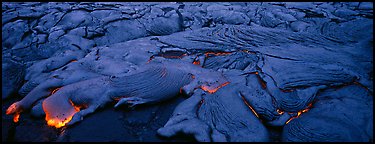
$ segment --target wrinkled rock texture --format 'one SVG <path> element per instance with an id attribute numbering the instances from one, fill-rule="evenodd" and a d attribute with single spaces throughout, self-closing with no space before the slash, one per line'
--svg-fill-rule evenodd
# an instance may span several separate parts
<path id="1" fill-rule="evenodd" d="M 109 142 L 114 141 L 136 142 L 141 141 L 173 142 L 186 141 L 224 141 L 235 142 L 239 141 L 334 142 L 373 142 L 373 2 L 185 2 L 24 2 L 2 2 L 2 141 L 66 142 L 99 141 Z M 70 117 L 71 121 L 61 128 L 48 126 L 46 120 L 64 121 Z M 12 114 L 21 114 L 18 123 L 13 122 Z"/>

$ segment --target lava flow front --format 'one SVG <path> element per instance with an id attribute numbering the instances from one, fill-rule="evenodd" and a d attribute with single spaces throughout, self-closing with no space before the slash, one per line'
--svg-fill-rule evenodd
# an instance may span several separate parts
<path id="1" fill-rule="evenodd" d="M 20 114 L 22 111 L 23 110 L 18 107 L 20 107 L 19 102 L 17 102 L 13 103 L 6 111 L 7 116 L 8 115 L 13 114 L 13 120 L 16 124 L 19 120 Z"/>
<path id="2" fill-rule="evenodd" d="M 61 101 L 61 102 L 65 104 L 60 106 L 62 107 L 56 107 L 56 105 L 53 105 L 53 102 L 51 102 L 52 100 L 47 99 L 43 102 L 42 106 L 46 116 L 45 120 L 46 120 L 48 125 L 51 126 L 53 126 L 57 128 L 60 128 L 66 125 L 66 123 L 70 122 L 72 119 L 73 115 L 80 111 L 80 107 L 76 106 L 69 100 L 69 102 Z"/>

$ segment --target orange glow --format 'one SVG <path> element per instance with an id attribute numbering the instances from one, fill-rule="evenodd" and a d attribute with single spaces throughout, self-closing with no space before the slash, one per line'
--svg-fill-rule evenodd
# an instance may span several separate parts
<path id="1" fill-rule="evenodd" d="M 214 93 L 219 89 L 229 84 L 229 82 L 226 82 L 217 87 L 213 89 L 210 88 L 210 87 L 202 85 L 201 88 L 203 90 L 212 94 L 213 93 Z"/>
<path id="2" fill-rule="evenodd" d="M 184 57 L 185 56 L 187 56 L 187 54 L 184 54 L 180 56 L 168 55 L 163 55 L 162 53 L 161 57 L 175 59 L 180 59 Z"/>
<path id="3" fill-rule="evenodd" d="M 195 75 L 192 75 L 192 78 L 195 79 Z"/>
<path id="4" fill-rule="evenodd" d="M 265 81 L 260 77 L 258 72 L 252 72 L 248 74 L 253 74 L 257 75 L 258 82 L 261 84 L 262 89 L 266 89 L 267 86 Z"/>
<path id="5" fill-rule="evenodd" d="M 53 119 L 47 120 L 46 120 L 48 125 L 51 126 L 55 126 L 56 128 L 60 128 L 64 126 L 65 126 L 65 124 L 69 122 L 72 118 L 72 116 L 69 117 L 63 121 L 57 121 Z"/>
<path id="6" fill-rule="evenodd" d="M 10 106 L 8 108 L 6 111 L 6 114 L 9 115 L 15 113 L 20 113 L 21 111 L 22 110 L 18 109 L 19 105 L 18 103 L 20 102 L 16 102 L 14 103 Z"/>
<path id="7" fill-rule="evenodd" d="M 9 107 L 6 111 L 7 116 L 8 115 L 13 114 L 13 120 L 16 124 L 19 120 L 20 114 L 22 111 L 22 109 L 20 107 L 19 102 L 16 102 L 14 103 L 10 106 Z"/>
<path id="8" fill-rule="evenodd" d="M 74 111 L 68 114 L 66 114 L 67 117 L 66 118 L 62 120 L 57 117 L 53 118 L 51 118 L 50 114 L 43 105 L 43 110 L 45 111 L 46 115 L 45 121 L 46 120 L 48 125 L 51 126 L 53 126 L 57 128 L 60 128 L 66 125 L 66 123 L 70 122 L 72 119 L 73 115 L 80 111 L 80 107 L 74 105 L 72 101 L 70 99 L 69 101 L 72 106 L 73 106 L 74 110 Z"/>
<path id="9" fill-rule="evenodd" d="M 299 117 L 301 115 L 302 111 L 298 111 L 300 112 L 297 112 L 297 117 Z"/>
<path id="10" fill-rule="evenodd" d="M 14 114 L 13 120 L 16 124 L 19 120 L 20 114 L 19 113 L 15 113 L 17 114 Z"/>
<path id="11" fill-rule="evenodd" d="M 72 60 L 69 62 L 77 62 L 77 60 Z"/>
<path id="12" fill-rule="evenodd" d="M 296 117 L 293 117 L 289 119 L 286 123 L 287 124 L 293 119 Z"/>
<path id="13" fill-rule="evenodd" d="M 310 103 L 307 108 L 297 112 L 297 116 L 292 117 L 285 123 L 287 124 L 293 119 L 299 117 L 301 114 L 306 112 L 310 110 L 308 109 L 311 109 L 312 105 L 312 103 Z M 289 114 L 291 114 L 290 112 Z"/>
<path id="14" fill-rule="evenodd" d="M 154 56 L 151 56 L 147 62 L 145 63 L 147 64 L 151 61 L 153 60 Z"/>
<path id="15" fill-rule="evenodd" d="M 232 53 L 233 52 L 206 52 L 205 55 L 205 57 L 208 57 L 208 55 L 213 55 L 217 56 L 224 55 L 228 55 Z"/>
<path id="16" fill-rule="evenodd" d="M 245 74 L 254 74 L 258 75 L 260 73 L 256 72 L 250 72 Z"/>
<path id="17" fill-rule="evenodd" d="M 118 97 L 112 98 L 113 100 L 118 101 L 119 101 L 123 98 L 128 98 L 128 96 L 122 96 Z M 88 106 L 81 106 L 85 108 Z"/>
<path id="18" fill-rule="evenodd" d="M 256 112 L 252 107 L 241 94 L 241 97 L 244 102 L 250 110 L 254 113 L 257 118 L 259 118 L 258 114 Z"/>
<path id="19" fill-rule="evenodd" d="M 199 61 L 194 61 L 193 64 L 196 65 L 200 65 L 200 61 L 198 60 Z"/>
<path id="20" fill-rule="evenodd" d="M 307 112 L 308 111 L 312 108 L 312 103 L 310 103 L 307 108 L 301 111 L 303 113 Z"/>
<path id="21" fill-rule="evenodd" d="M 281 115 L 285 112 L 279 109 L 277 109 L 277 113 Z"/>
<path id="22" fill-rule="evenodd" d="M 57 92 L 60 88 L 57 88 L 53 90 L 51 94 L 53 94 Z"/>
<path id="23" fill-rule="evenodd" d="M 262 80 L 260 76 L 259 77 L 258 72 L 256 72 L 258 81 L 261 85 L 262 89 L 266 89 L 267 85 L 266 87 L 266 82 Z"/>
<path id="24" fill-rule="evenodd" d="M 75 106 L 71 100 L 69 100 L 69 101 L 74 108 L 76 112 L 80 111 L 80 108 L 82 107 Z"/>

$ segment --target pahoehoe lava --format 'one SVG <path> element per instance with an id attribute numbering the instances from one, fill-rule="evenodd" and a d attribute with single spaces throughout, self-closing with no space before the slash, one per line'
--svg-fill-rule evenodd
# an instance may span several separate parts
<path id="1" fill-rule="evenodd" d="M 191 138 L 196 141 L 209 142 L 264 142 L 275 141 L 298 142 L 373 142 L 373 2 L 247 2 L 90 2 L 2 2 L 2 58 L 3 142 L 10 141 L 168 141 L 172 139 Z M 72 136 L 94 127 L 104 128 L 103 133 L 95 132 L 88 137 Z M 42 133 L 41 137 L 31 138 L 33 133 Z"/>

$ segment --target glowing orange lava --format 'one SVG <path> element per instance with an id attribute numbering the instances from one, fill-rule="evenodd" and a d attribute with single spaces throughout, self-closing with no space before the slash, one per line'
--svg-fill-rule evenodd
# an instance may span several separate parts
<path id="1" fill-rule="evenodd" d="M 194 61 L 193 64 L 196 65 L 200 65 L 200 61 L 198 60 L 199 61 Z"/>
<path id="2" fill-rule="evenodd" d="M 309 109 L 305 109 L 301 111 L 303 113 L 307 112 Z"/>
<path id="3" fill-rule="evenodd" d="M 214 93 L 219 89 L 229 84 L 229 82 L 226 82 L 217 87 L 213 89 L 210 88 L 210 87 L 203 85 L 202 84 L 201 89 L 212 94 Z"/>
<path id="4" fill-rule="evenodd" d="M 261 78 L 258 74 L 258 72 L 256 72 L 257 77 L 258 81 L 261 85 L 262 89 L 266 89 L 267 86 L 265 81 L 262 79 Z"/>
<path id="5" fill-rule="evenodd" d="M 51 118 L 50 113 L 45 107 L 44 105 L 43 108 L 44 112 L 45 110 L 46 116 L 45 120 L 46 120 L 48 125 L 51 126 L 53 126 L 57 128 L 60 128 L 64 126 L 69 122 L 73 119 L 72 118 L 74 115 L 75 114 L 80 111 L 80 107 L 74 105 L 72 101 L 70 99 L 69 101 L 70 103 L 73 107 L 75 109 L 69 112 L 65 113 L 65 118 L 63 120 L 58 118 L 59 117 L 52 117 Z"/>
<path id="6" fill-rule="evenodd" d="M 19 102 L 16 102 L 14 103 L 10 106 L 9 107 L 6 111 L 7 116 L 8 115 L 13 114 L 13 120 L 16 124 L 19 120 L 20 114 L 22 111 L 22 109 L 19 109 L 20 105 L 19 107 Z"/>
<path id="7" fill-rule="evenodd" d="M 301 114 L 306 112 L 310 110 L 312 106 L 312 103 L 310 103 L 307 108 L 297 112 L 297 116 L 292 117 L 285 123 L 287 124 L 293 119 L 299 117 Z"/>
<path id="8" fill-rule="evenodd" d="M 51 94 L 53 94 L 57 92 L 60 88 L 57 88 L 53 90 Z"/>
<path id="9" fill-rule="evenodd" d="M 77 62 L 77 60 L 72 60 L 69 62 Z"/>
<path id="10" fill-rule="evenodd" d="M 278 114 L 282 115 L 282 114 L 285 112 L 279 109 L 277 109 Z"/>
<path id="11" fill-rule="evenodd" d="M 6 111 L 7 116 L 8 115 L 14 113 L 18 113 L 21 111 L 16 111 L 17 109 L 18 106 L 19 108 L 18 103 L 19 102 L 17 102 L 13 103 L 11 106 L 10 105 Z"/>
<path id="12" fill-rule="evenodd" d="M 259 118 L 258 114 L 256 112 L 252 107 L 241 94 L 241 97 L 244 102 L 250 109 L 255 115 L 258 119 Z"/>
<path id="13" fill-rule="evenodd" d="M 48 125 L 51 126 L 55 126 L 56 128 L 60 128 L 66 125 L 66 123 L 68 123 L 72 118 L 72 116 L 71 116 L 66 119 L 67 120 L 61 121 L 54 120 L 52 119 L 48 120 L 46 119 Z"/>
<path id="14" fill-rule="evenodd" d="M 206 58 L 207 57 L 209 56 L 207 55 L 213 55 L 217 56 L 224 55 L 228 55 L 232 53 L 233 52 L 207 52 L 204 54 Z"/>
<path id="15" fill-rule="evenodd" d="M 176 59 L 180 59 L 184 57 L 185 56 L 187 56 L 187 54 L 179 55 L 181 56 L 171 55 L 167 55 L 161 54 L 160 56 L 165 58 Z"/>
<path id="16" fill-rule="evenodd" d="M 15 113 L 17 114 L 14 114 L 13 120 L 16 124 L 19 120 L 20 114 L 19 113 Z"/>
<path id="17" fill-rule="evenodd" d="M 287 125 L 291 120 L 295 118 L 296 117 L 293 117 L 291 118 L 287 121 L 286 122 Z"/>

